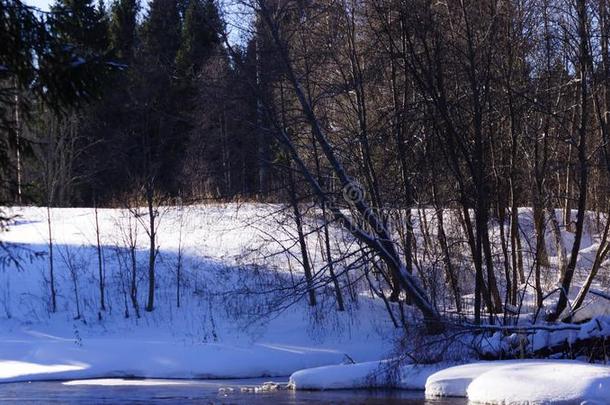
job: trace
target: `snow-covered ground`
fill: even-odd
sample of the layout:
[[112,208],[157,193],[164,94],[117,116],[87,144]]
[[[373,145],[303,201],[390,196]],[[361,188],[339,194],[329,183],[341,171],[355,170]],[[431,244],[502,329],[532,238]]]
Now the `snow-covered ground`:
[[[346,312],[337,311],[333,291],[326,285],[316,289],[318,306],[308,307],[305,294],[294,295],[294,285],[303,282],[292,222],[277,205],[233,204],[160,208],[157,241],[155,311],[144,312],[147,289],[148,242],[145,212],[114,209],[99,210],[99,232],[105,276],[106,310],[100,311],[97,239],[95,213],[92,209],[50,209],[58,311],[51,312],[49,275],[49,239],[46,208],[29,207],[9,209],[16,218],[2,235],[3,265],[0,269],[0,382],[60,379],[100,378],[109,384],[121,384],[123,380],[104,380],[113,377],[186,378],[236,378],[292,375],[289,382],[294,389],[332,389],[394,386],[400,388],[426,390],[426,396],[461,396],[477,402],[498,404],[575,402],[606,403],[610,395],[610,368],[569,361],[502,361],[490,363],[417,365],[409,364],[395,346],[403,331],[394,328],[382,300],[374,298],[365,286],[355,287],[356,300],[348,299]],[[490,335],[478,348],[480,353],[505,353],[514,345],[529,344],[532,349],[556,340],[570,342],[610,331],[610,318],[606,317],[582,324],[579,330],[552,331],[540,330],[519,336],[498,332]],[[591,232],[583,242],[575,284],[570,296],[575,294],[599,242]],[[141,317],[137,317],[130,296],[131,268],[130,243],[134,243],[137,272],[137,296]],[[593,296],[580,314],[581,320],[608,313],[608,305]],[[323,268],[321,241],[313,233],[308,240],[314,270]],[[333,250],[345,252],[350,242],[340,230],[332,228]],[[525,327],[531,320],[531,290],[526,290],[523,315],[519,320]],[[532,235],[528,211],[523,209],[523,234]],[[458,351],[454,359],[461,362],[474,361],[468,353]],[[593,285],[604,294],[605,271]],[[468,338],[465,334],[454,342],[466,348]],[[8,253],[19,258],[19,267],[6,258]],[[551,262],[556,261],[552,244],[547,245]],[[556,277],[547,272],[549,286]],[[564,234],[565,244],[569,245],[570,233]],[[177,296],[180,283],[180,306]]]
[[[167,378],[190,378],[284,376],[303,368],[342,363],[346,355],[358,362],[383,359],[391,349],[395,333],[382,303],[362,295],[342,313],[335,311],[332,294],[320,289],[317,309],[308,308],[305,301],[282,293],[278,287],[300,277],[298,265],[290,255],[276,253],[282,249],[279,243],[287,239],[290,226],[270,217],[278,206],[251,205],[215,205],[162,209],[159,217],[156,303],[153,313],[145,312],[148,253],[146,227],[127,210],[98,210],[106,283],[106,311],[99,311],[98,271],[95,218],[93,209],[51,209],[58,310],[55,314],[50,311],[47,211],[43,208],[28,207],[10,210],[16,217],[9,229],[0,236],[10,251],[21,256],[21,269],[9,263],[0,270],[0,382],[26,380],[133,376]],[[130,222],[134,230],[137,225],[138,299],[142,318],[136,317],[129,298],[128,242]],[[181,302],[178,308],[176,296],[178,252],[181,252]],[[76,293],[81,317],[77,319]],[[318,259],[312,247],[314,263]]]

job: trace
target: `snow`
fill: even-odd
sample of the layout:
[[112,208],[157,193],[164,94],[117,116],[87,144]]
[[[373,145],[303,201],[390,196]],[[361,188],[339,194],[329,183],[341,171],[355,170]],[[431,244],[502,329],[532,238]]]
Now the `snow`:
[[289,384],[293,389],[304,390],[348,389],[380,387],[386,384],[384,369],[385,362],[374,361],[354,364],[344,364],[300,370],[294,373],[290,377]]
[[9,381],[13,379],[19,379],[19,377],[31,375],[38,375],[44,378],[54,374],[82,370],[88,366],[84,364],[42,364],[20,361],[9,361],[0,361],[0,379],[4,381]]
[[610,301],[608,297],[605,293],[601,293],[603,296],[595,295],[600,293],[594,290],[590,292],[588,300],[582,307],[575,311],[572,317],[572,322],[577,323],[589,320],[595,317],[603,316],[610,317]]
[[543,349],[567,344],[571,345],[580,341],[586,341],[593,338],[610,337],[610,315],[600,315],[586,321],[576,324],[568,324],[540,323],[536,325],[524,324],[518,333],[505,334],[506,329],[500,326],[492,336],[482,339],[478,345],[479,352],[493,357],[500,357],[508,353],[514,355],[519,353],[525,345],[533,352],[537,352]]
[[[291,303],[290,298],[264,293],[246,294],[253,286],[271,291],[290,277],[301,277],[294,256],[276,253],[283,248],[268,238],[269,234],[279,241],[288,240],[290,229],[280,227],[272,215],[279,206],[256,204],[165,207],[159,213],[157,279],[155,311],[145,313],[147,256],[146,231],[143,224],[133,219],[133,213],[120,209],[99,209],[99,219],[106,277],[106,311],[99,312],[98,274],[94,209],[51,209],[54,240],[54,259],[58,306],[56,314],[49,311],[48,250],[46,208],[30,207],[10,209],[10,215],[19,215],[2,235],[2,242],[22,258],[20,269],[10,265],[0,268],[0,382],[128,377],[167,378],[236,378],[286,376],[300,369],[339,364],[347,354],[357,361],[372,361],[387,357],[399,332],[392,326],[382,302],[361,294],[357,306],[347,302],[347,310],[342,313],[333,310],[334,301],[321,295],[319,308],[311,309],[304,300]],[[142,311],[139,320],[123,292],[127,277],[125,236],[130,218],[138,230],[138,300]],[[73,282],[66,256],[76,264],[81,317],[77,320]],[[178,250],[182,252],[181,307],[176,306],[176,267]],[[312,263],[321,268],[319,253],[312,252]],[[130,317],[124,317],[127,306]]]
[[[257,204],[166,207],[159,214],[156,311],[136,317],[126,295],[125,239],[130,217],[138,232],[138,301],[143,309],[146,296],[146,268],[148,255],[145,224],[133,219],[133,213],[119,209],[98,210],[106,276],[107,310],[100,313],[99,306],[95,218],[93,209],[52,209],[58,306],[56,314],[49,309],[47,217],[45,208],[28,207],[12,209],[10,214],[19,216],[2,235],[2,243],[23,259],[19,269],[9,265],[0,269],[0,382],[60,379],[71,385],[126,385],[163,384],[167,382],[119,379],[137,377],[164,379],[275,377],[291,375],[290,384],[296,389],[340,389],[389,386],[407,389],[426,389],[426,397],[451,396],[469,397],[471,401],[498,404],[585,401],[607,403],[610,368],[577,362],[546,360],[480,362],[456,366],[402,364],[392,371],[396,361],[388,360],[402,331],[393,327],[382,301],[371,297],[366,287],[359,290],[357,305],[348,299],[346,312],[336,312],[332,292],[320,292],[319,308],[311,309],[303,299],[292,302],[291,297],[265,291],[284,291],[275,287],[302,278],[295,252],[283,253],[285,246],[292,246],[289,223],[276,217],[278,206]],[[597,336],[610,336],[610,321],[604,301],[588,301],[579,316],[604,315],[571,329],[560,326],[509,335],[500,330],[481,343],[480,351],[491,354],[505,352],[525,344],[535,348]],[[175,302],[178,251],[182,254],[181,306]],[[314,234],[310,243],[312,263],[318,270],[324,266]],[[75,265],[78,280],[73,280],[66,257]],[[78,320],[73,285],[77,285],[80,316]],[[334,244],[343,236],[337,229],[332,229]],[[342,365],[347,356],[359,363]]]
[[498,362],[478,362],[476,363],[466,364],[447,368],[431,375],[427,380],[425,384],[426,398],[445,397],[466,397],[467,388],[473,381],[473,380],[497,366]]
[[578,403],[589,400],[591,404],[606,403],[610,395],[610,366],[595,365],[569,360],[507,360],[499,361],[480,362],[450,367],[431,375],[426,382],[426,397],[430,398],[451,396],[456,397],[467,397],[472,403],[479,403],[505,405],[512,404],[545,404]]
[[291,375],[289,385],[292,389],[310,390],[347,389],[391,387],[415,390],[425,388],[425,396],[429,399],[441,397],[463,397],[474,403],[506,405],[519,404],[571,404],[575,403],[606,404],[610,395],[610,366],[596,365],[570,360],[514,360],[479,362],[454,366],[440,364],[432,365],[416,365],[412,364],[400,365],[395,383],[391,383],[391,371],[396,362],[391,360],[379,361],[321,367],[297,371]]
[[[423,390],[428,377],[440,369],[443,365],[416,365],[410,364],[398,366],[395,361],[388,360],[350,364],[344,364],[300,370],[291,375],[289,384],[293,389],[302,390],[354,389],[359,388],[370,388],[393,387],[410,390]],[[393,376],[393,371],[397,369],[399,374]]]
[[343,353],[331,350],[283,345],[267,345],[260,343],[245,345],[212,343],[202,344],[179,344],[174,340],[162,340],[156,341],[136,340],[115,338],[87,339],[80,347],[69,341],[55,341],[35,339],[29,342],[1,341],[0,359],[24,359],[23,361],[7,360],[0,360],[0,382],[31,380],[90,378],[102,376],[131,376],[157,378],[243,378],[257,376],[285,376],[297,369],[316,366],[321,364],[336,363],[342,361]]
[[474,379],[467,389],[468,399],[475,403],[498,404],[567,404],[587,402],[587,404],[606,404],[610,398],[610,367],[569,361],[532,361],[506,365],[499,365],[486,372]]

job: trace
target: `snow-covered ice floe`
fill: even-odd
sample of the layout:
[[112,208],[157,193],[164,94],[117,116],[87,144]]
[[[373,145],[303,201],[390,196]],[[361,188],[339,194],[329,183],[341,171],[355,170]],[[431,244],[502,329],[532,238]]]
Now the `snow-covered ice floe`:
[[409,365],[401,366],[396,375],[392,375],[392,360],[384,360],[350,364],[346,364],[327,366],[301,370],[294,373],[290,376],[289,386],[294,389],[301,390],[355,389],[360,388],[378,388],[391,386],[404,389],[423,390],[428,377],[440,369],[441,365]]
[[289,385],[294,389],[309,390],[344,389],[367,388],[378,387],[382,382],[377,376],[383,367],[384,363],[376,361],[362,363],[334,365],[300,370],[294,373],[290,376]]
[[514,360],[510,361],[495,361],[474,363],[447,368],[431,375],[426,382],[426,398],[445,396],[466,397],[473,403],[512,405],[513,404],[579,404],[585,402],[590,405],[610,403],[610,367],[565,360]]

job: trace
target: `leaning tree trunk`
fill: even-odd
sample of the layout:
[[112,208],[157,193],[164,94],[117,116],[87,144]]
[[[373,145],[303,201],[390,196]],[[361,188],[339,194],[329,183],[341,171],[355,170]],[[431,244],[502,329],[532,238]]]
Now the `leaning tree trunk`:
[[[329,208],[337,221],[345,227],[359,240],[365,244],[381,258],[390,270],[391,274],[399,280],[401,287],[411,298],[413,303],[422,313],[427,329],[431,333],[438,333],[444,331],[444,326],[440,315],[427,296],[413,275],[408,272],[397,251],[394,243],[383,221],[364,199],[359,199],[353,203],[355,210],[362,218],[372,232],[368,232],[356,224],[337,207],[329,204]],[[329,164],[344,190],[354,186],[353,182],[338,159],[334,149],[329,142],[317,116],[307,98],[290,60],[286,46],[281,37],[276,22],[272,19],[272,14],[264,1],[259,1],[260,13],[270,32],[273,41],[277,47],[287,78],[291,84],[307,121]],[[280,131],[280,137],[289,149],[293,159],[320,199],[328,200],[328,197],[315,178],[306,166],[287,135],[284,131]]]

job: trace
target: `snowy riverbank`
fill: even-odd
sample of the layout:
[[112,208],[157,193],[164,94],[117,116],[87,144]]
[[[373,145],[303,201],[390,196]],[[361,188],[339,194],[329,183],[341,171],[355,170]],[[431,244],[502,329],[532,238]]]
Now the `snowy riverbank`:
[[[334,301],[326,297],[323,288],[319,293],[319,305],[313,310],[302,300],[272,292],[299,275],[297,264],[290,255],[275,253],[282,248],[265,237],[272,231],[278,240],[288,236],[268,217],[278,206],[249,205],[201,206],[163,209],[159,216],[156,301],[153,313],[144,311],[148,254],[146,232],[143,224],[133,219],[133,212],[119,209],[99,210],[99,228],[105,275],[106,311],[99,310],[98,269],[95,218],[93,209],[51,209],[57,312],[50,311],[47,213],[44,207],[13,208],[10,213],[17,216],[2,237],[3,243],[22,260],[19,268],[9,263],[0,270],[0,382],[128,376],[166,378],[239,378],[289,375],[298,369],[341,363],[346,354],[357,361],[377,360],[386,357],[397,334],[381,301],[360,295],[357,303],[348,302],[345,312],[334,311]],[[136,316],[129,298],[129,235],[137,237],[135,249],[140,317]],[[177,263],[181,265],[180,284],[180,306],[176,299]]]
[[[502,361],[479,362],[455,366],[445,365],[407,365],[399,367],[396,379],[391,386],[405,389],[424,390],[427,398],[448,397],[463,397],[474,403],[507,405],[512,404],[578,404],[583,403],[599,405],[608,403],[610,396],[610,366],[596,365],[576,361],[560,360],[510,360]],[[352,389],[370,387],[378,388],[387,386],[388,378],[386,377],[388,362],[382,361],[301,370],[291,375],[290,386],[295,389]]]
[[[586,400],[601,403],[610,395],[610,367],[567,361],[503,361],[452,366],[445,364],[429,366],[399,365],[385,359],[394,357],[403,331],[394,327],[383,302],[372,294],[366,284],[353,283],[344,291],[352,293],[343,312],[337,310],[332,290],[323,286],[316,290],[318,302],[313,309],[302,296],[294,296],[294,284],[302,281],[297,256],[284,249],[291,243],[290,227],[276,219],[277,206],[249,205],[170,207],[160,213],[158,231],[157,283],[154,312],[144,312],[148,254],[145,225],[134,219],[134,212],[120,209],[99,210],[99,230],[92,209],[50,209],[53,237],[57,311],[50,310],[48,223],[46,209],[33,207],[10,210],[16,217],[2,236],[3,246],[21,259],[18,267],[6,262],[0,272],[0,382],[125,377],[166,378],[235,378],[292,376],[290,384],[296,389],[340,389],[393,387],[426,391],[426,396],[459,396],[486,403],[527,403],[537,398],[540,403],[569,403]],[[607,333],[610,323],[600,319],[579,325],[580,330],[547,328],[520,335],[492,333],[479,348],[481,353],[502,354],[526,343],[532,350],[551,343],[571,342]],[[105,276],[106,310],[99,309],[97,230],[99,234]],[[136,259],[139,312],[130,299],[130,242]],[[312,263],[317,269],[325,266],[312,235]],[[456,352],[453,360],[467,362],[475,356],[467,350]],[[335,228],[336,249],[345,249],[347,239]],[[468,348],[468,342],[461,337],[461,348]]]

